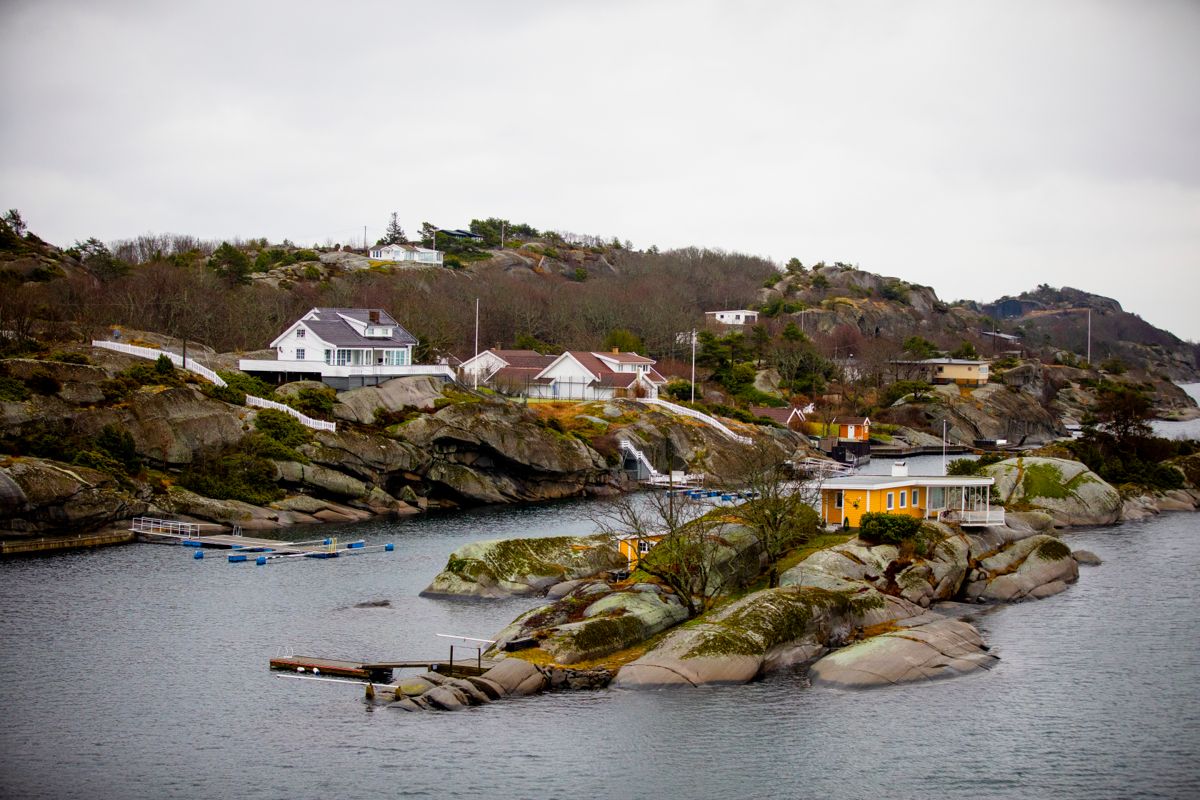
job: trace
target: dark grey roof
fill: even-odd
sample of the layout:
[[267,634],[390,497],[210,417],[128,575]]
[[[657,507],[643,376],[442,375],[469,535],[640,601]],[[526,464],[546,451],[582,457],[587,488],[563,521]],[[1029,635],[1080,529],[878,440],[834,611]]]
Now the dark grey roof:
[[[315,308],[307,314],[304,323],[314,334],[327,343],[342,347],[367,347],[416,345],[417,339],[405,329],[383,309],[345,308]],[[387,338],[365,337],[359,335],[340,315],[366,323],[370,323],[370,311],[379,311],[378,325],[392,327],[392,336]]]

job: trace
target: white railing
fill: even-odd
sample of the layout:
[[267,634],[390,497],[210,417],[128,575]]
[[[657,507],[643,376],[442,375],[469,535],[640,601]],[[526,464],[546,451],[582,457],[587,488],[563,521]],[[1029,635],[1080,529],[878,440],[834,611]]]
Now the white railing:
[[159,519],[155,518],[138,517],[131,520],[131,532],[159,535],[177,536],[187,538],[193,538],[199,535],[199,525],[195,523]]
[[662,476],[642,451],[632,444],[629,440],[622,439],[618,441],[621,450],[627,453],[643,464],[649,472],[651,479]]
[[686,407],[655,398],[640,398],[639,402],[655,405],[668,409],[674,413],[696,419],[718,430],[735,441],[744,444],[752,444],[753,440],[749,437],[739,435],[718,420],[711,416]]
[[828,459],[820,459],[812,457],[807,457],[799,461],[791,462],[795,468],[805,471],[815,473],[821,477],[827,477],[831,475],[850,475],[855,469],[846,464]]
[[[192,359],[186,359],[170,351],[103,340],[92,340],[92,346],[153,360],[165,355],[177,366],[205,378],[217,386],[224,387],[228,384],[214,371],[197,363]],[[246,406],[279,410],[292,416],[308,428],[336,432],[336,423],[314,419],[284,404],[250,395],[246,395]]]
[[181,356],[170,351],[103,340],[92,340],[92,346],[154,360],[164,355],[175,365],[185,370],[201,376],[218,386],[223,387],[228,384],[214,371],[196,362],[192,358],[185,359]]
[[246,405],[255,407],[278,410],[291,415],[306,426],[317,430],[336,431],[336,423],[311,418],[285,404],[254,396],[246,395]]
[[1005,525],[1005,509],[990,509],[988,510],[952,510],[946,513],[946,519],[962,525],[982,526]]

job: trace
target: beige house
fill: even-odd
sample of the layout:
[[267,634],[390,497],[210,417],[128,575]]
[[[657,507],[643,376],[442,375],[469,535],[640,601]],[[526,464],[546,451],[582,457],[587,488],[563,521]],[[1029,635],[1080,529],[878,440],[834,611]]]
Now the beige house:
[[948,358],[933,358],[916,362],[926,370],[928,382],[939,384],[955,383],[960,385],[979,386],[987,384],[989,379],[989,363],[985,361]]

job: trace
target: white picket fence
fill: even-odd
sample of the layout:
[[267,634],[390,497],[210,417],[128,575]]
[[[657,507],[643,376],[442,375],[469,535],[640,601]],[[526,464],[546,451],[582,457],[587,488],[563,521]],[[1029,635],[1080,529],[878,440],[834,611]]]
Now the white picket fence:
[[[169,351],[103,340],[92,340],[92,346],[157,361],[160,356],[166,355],[174,365],[205,378],[217,386],[224,387],[228,384],[214,371],[189,358],[185,360],[182,356]],[[278,410],[290,415],[311,429],[336,432],[336,423],[314,419],[284,404],[251,395],[246,395],[246,406]]]
[[218,386],[225,387],[227,383],[217,373],[189,358],[185,360],[182,356],[168,351],[152,348],[132,345],[104,340],[92,340],[92,346],[124,353],[156,361],[161,356],[166,355],[174,365],[201,376]]
[[306,426],[317,430],[336,431],[336,423],[311,418],[294,409],[287,405],[255,396],[246,395],[246,404],[250,406],[277,410],[290,414]]
[[696,419],[718,430],[730,438],[742,444],[752,444],[753,440],[749,437],[743,436],[738,434],[716,419],[711,416],[686,407],[655,398],[640,398],[639,402],[660,406],[674,413]]

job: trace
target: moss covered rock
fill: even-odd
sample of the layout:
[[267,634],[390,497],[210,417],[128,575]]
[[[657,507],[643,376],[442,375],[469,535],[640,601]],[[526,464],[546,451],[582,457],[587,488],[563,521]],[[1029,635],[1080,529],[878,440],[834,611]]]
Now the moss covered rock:
[[1050,514],[1056,527],[1111,524],[1120,521],[1122,502],[1118,492],[1080,462],[1063,459],[1039,457],[1017,457],[984,468],[985,473],[996,479],[995,490],[1007,505],[1022,508],[1042,509]]
[[451,553],[445,568],[421,594],[425,596],[472,597],[495,597],[536,595],[562,581],[599,575],[605,571],[627,567],[627,560],[614,547],[607,536],[598,535],[585,537],[558,537],[488,540],[467,545]]
[[818,660],[809,670],[809,678],[813,685],[847,689],[861,689],[954,677],[992,667],[999,659],[989,653],[977,629],[962,620],[942,618],[925,624],[884,633],[836,651]]

